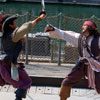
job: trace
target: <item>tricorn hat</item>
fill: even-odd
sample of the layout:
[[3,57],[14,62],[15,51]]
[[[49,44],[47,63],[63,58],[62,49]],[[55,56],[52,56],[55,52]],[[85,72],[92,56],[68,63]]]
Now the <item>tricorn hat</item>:
[[0,18],[0,31],[2,28],[2,23],[1,22],[2,18],[3,18],[7,15],[1,15]]
[[19,15],[17,14],[15,15],[11,15],[13,16],[6,15],[3,17],[2,17],[1,21],[2,27],[2,31],[3,33],[6,32],[7,29],[9,25],[10,24],[15,20],[17,19]]

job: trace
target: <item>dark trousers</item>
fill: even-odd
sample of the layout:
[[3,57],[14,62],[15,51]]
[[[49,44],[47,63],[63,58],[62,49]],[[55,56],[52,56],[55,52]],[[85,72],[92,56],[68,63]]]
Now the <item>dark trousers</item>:
[[[72,86],[79,82],[83,77],[84,79],[86,75],[87,77],[88,70],[88,66],[83,62],[85,61],[79,61],[71,71],[64,79],[62,82],[62,86]],[[100,95],[100,72],[95,72],[95,82],[96,86],[96,90]]]
[[18,68],[19,77],[19,81],[16,81],[11,78],[11,64],[9,63],[0,62],[0,86],[2,86],[6,84],[4,83],[8,83],[12,85],[13,85],[14,88],[22,89],[26,89],[30,88],[32,81],[31,79],[23,68],[23,64],[20,64],[20,68]]

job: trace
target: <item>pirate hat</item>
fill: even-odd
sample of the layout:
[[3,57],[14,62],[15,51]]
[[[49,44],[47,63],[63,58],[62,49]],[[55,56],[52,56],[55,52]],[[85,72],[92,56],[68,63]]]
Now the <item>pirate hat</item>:
[[0,38],[3,34],[2,33],[2,23],[1,22],[2,18],[3,18],[7,15],[1,15],[0,18]]
[[0,18],[0,31],[2,28],[2,23],[1,22],[2,18],[3,18],[7,15],[1,15]]
[[6,32],[7,29],[9,25],[10,24],[15,20],[17,19],[19,15],[18,14],[11,16],[7,15],[2,18],[1,21],[2,27],[2,31],[3,33]]

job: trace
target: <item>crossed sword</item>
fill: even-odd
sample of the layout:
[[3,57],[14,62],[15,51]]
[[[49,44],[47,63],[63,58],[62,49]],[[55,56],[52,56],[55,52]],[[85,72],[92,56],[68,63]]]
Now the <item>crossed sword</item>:
[[43,0],[41,0],[42,10],[43,11],[45,11],[45,1]]

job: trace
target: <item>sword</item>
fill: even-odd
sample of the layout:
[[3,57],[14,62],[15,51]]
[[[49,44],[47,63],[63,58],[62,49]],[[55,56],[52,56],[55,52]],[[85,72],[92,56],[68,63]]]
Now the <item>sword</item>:
[[43,11],[45,11],[45,4],[44,0],[41,0],[42,10]]

